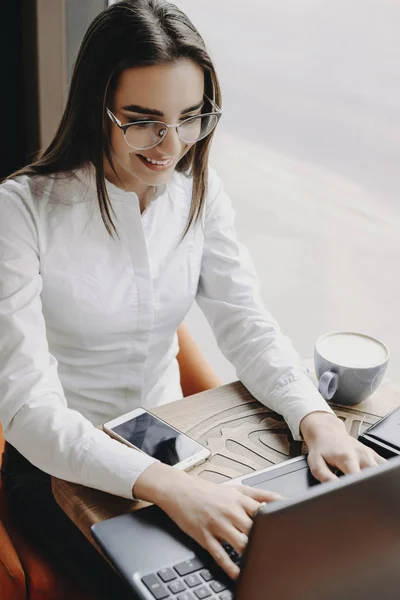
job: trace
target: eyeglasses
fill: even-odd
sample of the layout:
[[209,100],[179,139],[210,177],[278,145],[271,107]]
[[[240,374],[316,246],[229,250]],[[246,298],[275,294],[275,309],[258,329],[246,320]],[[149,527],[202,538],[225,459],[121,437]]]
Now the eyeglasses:
[[193,144],[201,140],[211,133],[216,126],[222,114],[221,109],[210,99],[206,97],[215,111],[190,117],[177,124],[167,124],[161,121],[147,120],[139,120],[129,123],[123,125],[119,119],[106,107],[107,114],[113,123],[119,127],[123,132],[126,143],[133,149],[138,150],[148,150],[161,143],[166,136],[169,128],[176,128],[179,137],[184,143]]

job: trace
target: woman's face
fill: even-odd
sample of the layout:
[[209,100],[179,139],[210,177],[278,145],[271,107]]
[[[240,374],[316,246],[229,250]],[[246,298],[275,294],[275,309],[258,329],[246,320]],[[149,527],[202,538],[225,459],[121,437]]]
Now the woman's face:
[[[139,119],[161,121],[167,124],[177,124],[190,116],[201,114],[204,94],[204,71],[195,63],[187,59],[182,59],[173,63],[164,64],[127,69],[121,74],[113,100],[112,106],[107,106],[124,125]],[[179,160],[187,153],[191,146],[180,140],[176,129],[170,127],[167,134],[157,146],[146,150],[133,150],[125,141],[122,130],[115,124],[111,123],[110,135],[113,160],[118,174],[123,182],[132,185],[156,186],[168,182]],[[155,165],[148,162],[147,158],[163,162],[163,165]]]

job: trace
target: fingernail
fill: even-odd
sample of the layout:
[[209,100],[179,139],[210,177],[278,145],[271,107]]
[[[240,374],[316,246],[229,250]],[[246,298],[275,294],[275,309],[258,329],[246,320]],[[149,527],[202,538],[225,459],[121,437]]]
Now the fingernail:
[[261,502],[255,512],[253,516],[253,520],[256,517],[262,507],[266,505],[268,503],[264,502]]

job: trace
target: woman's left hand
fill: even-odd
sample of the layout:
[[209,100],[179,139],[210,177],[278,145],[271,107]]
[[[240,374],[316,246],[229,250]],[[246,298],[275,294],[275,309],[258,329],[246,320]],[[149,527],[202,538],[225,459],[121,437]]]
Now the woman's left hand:
[[320,481],[334,480],[336,476],[329,467],[338,469],[345,474],[359,471],[364,468],[387,462],[374,451],[353,438],[348,434],[342,421],[332,414],[323,412],[313,412],[304,417],[300,425],[301,432],[308,448],[308,463],[313,476]]

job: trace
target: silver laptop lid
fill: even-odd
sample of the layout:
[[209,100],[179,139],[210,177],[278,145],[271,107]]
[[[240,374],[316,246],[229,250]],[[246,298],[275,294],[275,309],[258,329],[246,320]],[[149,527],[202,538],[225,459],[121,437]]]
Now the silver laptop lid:
[[261,510],[254,523],[246,553],[244,566],[235,596],[235,600],[392,600],[400,599],[400,458],[393,458],[381,467],[365,469],[361,473],[347,476],[336,482],[323,484],[308,491],[303,497],[269,504]]

